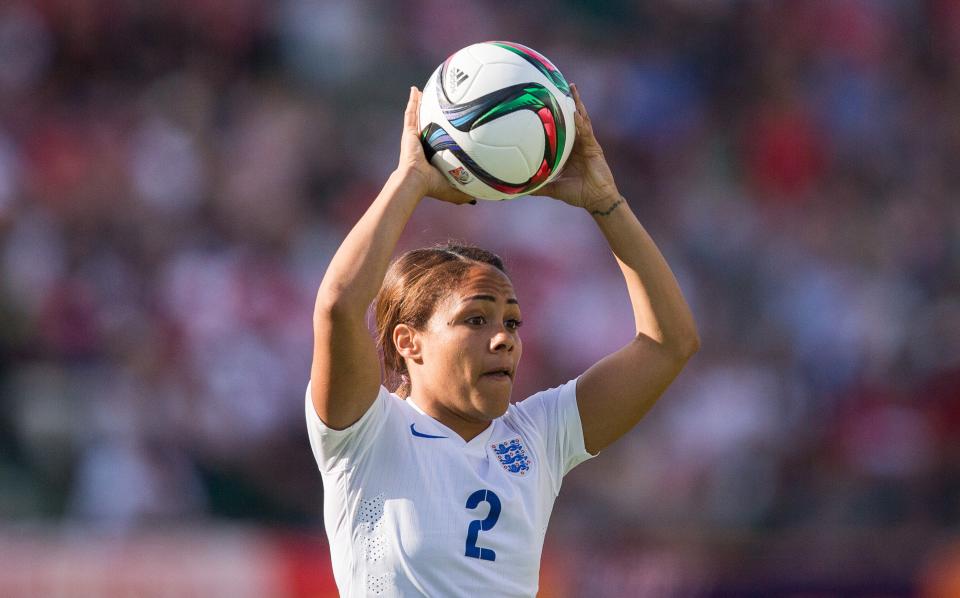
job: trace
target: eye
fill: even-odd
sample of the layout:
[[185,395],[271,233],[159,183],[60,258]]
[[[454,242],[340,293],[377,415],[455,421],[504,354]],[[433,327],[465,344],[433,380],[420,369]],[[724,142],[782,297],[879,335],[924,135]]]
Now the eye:
[[505,323],[508,330],[514,331],[518,329],[523,325],[523,321],[518,319],[508,319]]
[[466,319],[466,323],[470,325],[477,326],[481,326],[485,324],[486,320],[484,316],[473,316]]

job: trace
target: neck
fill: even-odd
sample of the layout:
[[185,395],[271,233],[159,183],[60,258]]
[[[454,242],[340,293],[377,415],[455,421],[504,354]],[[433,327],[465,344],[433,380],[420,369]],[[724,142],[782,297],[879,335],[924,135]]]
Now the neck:
[[407,400],[413,400],[422,411],[458,434],[467,443],[488,428],[491,422],[489,419],[472,418],[453,410],[439,402],[419,395],[415,399],[412,395],[407,397]]

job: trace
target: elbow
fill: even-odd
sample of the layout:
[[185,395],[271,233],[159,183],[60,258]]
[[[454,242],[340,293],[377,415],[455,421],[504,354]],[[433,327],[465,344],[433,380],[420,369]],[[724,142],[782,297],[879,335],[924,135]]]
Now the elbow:
[[680,351],[681,355],[685,361],[688,360],[700,350],[701,346],[701,340],[699,335],[696,330],[693,330],[683,341],[680,346]]
[[665,363],[669,362],[679,371],[693,355],[697,353],[701,346],[700,337],[694,328],[683,334],[674,334],[658,339],[652,336],[641,333],[633,341],[641,350],[640,355],[648,355],[652,352],[659,356]]
[[321,322],[333,319],[336,313],[342,310],[341,303],[337,296],[321,287],[316,298],[313,317],[315,325]]
[[684,364],[700,350],[701,346],[701,341],[698,333],[694,327],[693,329],[677,337],[670,344],[671,348],[671,352],[679,363]]
[[314,324],[353,317],[358,314],[362,317],[366,310],[366,306],[351,298],[347,294],[331,289],[327,289],[321,286],[318,292],[314,312]]

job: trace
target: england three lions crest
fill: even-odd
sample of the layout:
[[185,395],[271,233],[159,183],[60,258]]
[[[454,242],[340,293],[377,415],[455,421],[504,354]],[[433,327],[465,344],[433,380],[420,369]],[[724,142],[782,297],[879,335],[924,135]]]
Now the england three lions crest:
[[532,462],[523,445],[521,438],[517,437],[503,442],[495,443],[490,445],[502,467],[508,472],[517,475],[523,476],[531,469]]

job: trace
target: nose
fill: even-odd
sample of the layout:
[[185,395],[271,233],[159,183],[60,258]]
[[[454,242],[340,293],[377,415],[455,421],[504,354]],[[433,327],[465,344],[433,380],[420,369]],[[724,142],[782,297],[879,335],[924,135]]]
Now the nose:
[[491,339],[490,346],[493,353],[504,351],[509,353],[513,351],[515,346],[515,337],[502,326]]

